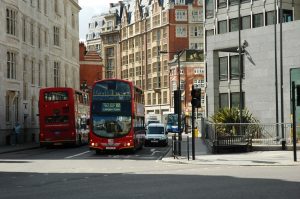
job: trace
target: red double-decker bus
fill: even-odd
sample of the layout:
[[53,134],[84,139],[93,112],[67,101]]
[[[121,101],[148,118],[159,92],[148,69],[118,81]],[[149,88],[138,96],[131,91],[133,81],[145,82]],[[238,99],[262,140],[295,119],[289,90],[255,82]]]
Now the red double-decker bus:
[[89,101],[88,94],[80,91],[75,90],[72,88],[44,88],[40,90],[39,99],[39,112],[40,132],[39,137],[41,146],[65,144],[80,145],[84,143],[88,144],[88,139],[89,131],[87,122],[88,120],[90,107],[89,106]]
[[133,83],[129,81],[118,79],[108,79],[95,82],[92,89],[92,95],[90,115],[90,137],[89,146],[91,150],[96,150],[96,153],[107,150],[119,150],[126,149],[133,151],[138,148],[142,148],[145,138],[145,125],[144,102],[144,95],[141,89],[133,85]]

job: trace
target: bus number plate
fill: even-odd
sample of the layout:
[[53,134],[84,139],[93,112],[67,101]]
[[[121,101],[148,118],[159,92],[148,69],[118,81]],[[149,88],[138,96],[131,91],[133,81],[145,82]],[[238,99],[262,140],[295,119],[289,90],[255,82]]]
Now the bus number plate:
[[116,149],[116,147],[106,147],[107,150],[112,150]]

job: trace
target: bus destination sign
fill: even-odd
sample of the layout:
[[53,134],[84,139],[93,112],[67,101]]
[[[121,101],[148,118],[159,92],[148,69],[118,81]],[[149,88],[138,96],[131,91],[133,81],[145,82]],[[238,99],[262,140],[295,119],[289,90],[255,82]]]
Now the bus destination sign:
[[121,103],[102,103],[102,112],[121,112]]

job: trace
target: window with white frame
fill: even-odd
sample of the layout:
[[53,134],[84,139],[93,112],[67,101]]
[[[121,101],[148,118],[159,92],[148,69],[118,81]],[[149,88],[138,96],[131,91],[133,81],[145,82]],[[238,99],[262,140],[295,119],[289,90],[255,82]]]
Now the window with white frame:
[[60,35],[60,31],[59,27],[54,26],[53,30],[54,32],[53,31],[54,35],[53,33],[54,38],[53,42],[54,40],[54,45],[59,46],[60,44],[60,37],[59,33]]
[[204,74],[204,68],[195,68],[194,70],[194,74]]
[[16,54],[15,52],[7,51],[7,78],[10,79],[16,79]]
[[12,35],[16,36],[17,32],[17,11],[16,11],[12,9],[7,8],[6,11],[6,33]]
[[177,81],[172,81],[172,91],[177,90]]
[[185,85],[185,81],[184,80],[180,80],[180,90],[184,90]]
[[196,88],[201,88],[201,80],[199,79],[195,79],[193,82],[193,83],[194,88],[198,89]]
[[192,22],[200,22],[202,19],[202,14],[201,10],[192,10]]
[[203,43],[190,43],[190,49],[192,49],[203,50]]
[[185,10],[176,10],[175,13],[175,17],[176,21],[187,21],[187,11]]
[[190,36],[195,37],[202,36],[203,34],[203,28],[200,26],[191,26],[190,29]]
[[185,5],[185,0],[175,0],[175,4],[178,5]]
[[59,87],[59,71],[60,69],[59,62],[54,62],[54,76],[53,74],[54,80],[54,87]]
[[187,37],[187,27],[186,26],[182,26],[178,25],[180,26],[176,26],[176,37]]

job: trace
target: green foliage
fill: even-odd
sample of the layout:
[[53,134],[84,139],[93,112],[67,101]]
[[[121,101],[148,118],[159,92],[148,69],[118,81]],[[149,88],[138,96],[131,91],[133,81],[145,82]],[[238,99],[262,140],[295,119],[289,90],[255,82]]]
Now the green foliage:
[[[228,108],[222,108],[211,117],[212,122],[216,125],[216,130],[219,136],[243,135],[247,134],[251,136],[251,137],[259,131],[259,125],[256,123],[259,123],[259,119],[258,121],[247,109],[243,109],[242,112],[242,122],[240,122],[240,112],[239,108],[234,107],[230,109]],[[251,123],[253,124],[248,124]]]

